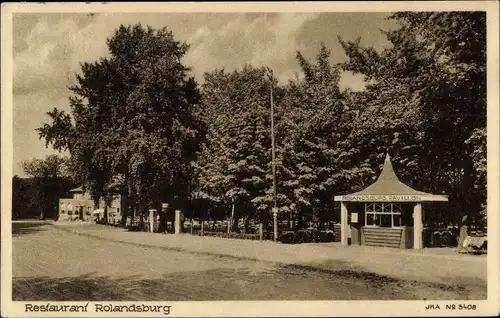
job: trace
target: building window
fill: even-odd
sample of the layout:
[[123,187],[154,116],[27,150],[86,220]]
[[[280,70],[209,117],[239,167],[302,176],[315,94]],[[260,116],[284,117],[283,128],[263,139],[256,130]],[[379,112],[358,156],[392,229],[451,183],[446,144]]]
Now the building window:
[[365,226],[382,227],[401,227],[401,204],[389,203],[390,204],[382,203],[370,203],[365,205]]
[[394,214],[392,215],[393,221],[393,225],[394,227],[398,227],[401,226],[401,214]]

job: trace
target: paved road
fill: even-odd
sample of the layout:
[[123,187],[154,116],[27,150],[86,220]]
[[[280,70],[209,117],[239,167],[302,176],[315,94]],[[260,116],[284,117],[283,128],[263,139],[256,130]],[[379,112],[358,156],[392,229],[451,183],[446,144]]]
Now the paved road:
[[267,262],[251,261],[142,247],[74,234],[40,222],[13,223],[13,300],[229,300],[355,300],[372,299],[376,300],[393,299],[485,299],[486,290],[459,286],[451,286],[398,280],[352,270],[333,271],[315,270],[309,267],[284,265]]

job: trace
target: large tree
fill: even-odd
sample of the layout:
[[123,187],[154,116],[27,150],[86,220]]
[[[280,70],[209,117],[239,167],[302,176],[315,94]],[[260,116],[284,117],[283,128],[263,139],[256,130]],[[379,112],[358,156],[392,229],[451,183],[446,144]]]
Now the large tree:
[[188,49],[188,45],[175,40],[173,34],[165,28],[158,30],[138,24],[133,26],[120,26],[108,40],[109,56],[92,63],[82,63],[81,74],[77,75],[77,84],[71,87],[70,107],[71,115],[56,109],[48,114],[53,122],[38,129],[40,136],[55,148],[69,150],[79,181],[87,186],[95,201],[106,194],[110,185],[119,182],[126,206],[141,210],[148,206],[158,207],[164,201],[183,201],[187,197],[190,165],[202,136],[200,122],[193,113],[199,98],[194,78],[188,76],[190,69],[180,62]]
[[476,152],[470,144],[482,140],[477,132],[485,132],[486,118],[486,17],[484,12],[401,12],[388,17],[399,22],[400,27],[385,33],[391,45],[381,52],[360,45],[360,40],[350,42],[340,41],[349,59],[344,65],[344,69],[364,75],[367,85],[367,90],[352,100],[363,107],[356,123],[358,127],[352,141],[360,145],[360,162],[375,155],[380,160],[383,152],[389,149],[395,157],[395,164],[402,173],[402,179],[420,190],[439,193],[444,192],[450,195],[450,203],[442,213],[448,212],[447,218],[456,221],[466,214],[473,218],[477,218],[481,203],[485,200],[484,182],[473,161],[480,162],[484,152]]
[[206,74],[202,91],[203,95],[203,108],[208,128],[207,140],[198,160],[197,171],[200,189],[210,198],[218,198],[225,202],[234,223],[232,229],[236,229],[238,219],[260,218],[265,222],[268,218],[269,208],[272,201],[271,147],[270,138],[270,83],[266,68],[255,68],[247,66],[242,69],[228,73],[223,70],[219,70]]
[[[50,155],[43,159],[33,159],[22,162],[23,171],[28,175],[29,179],[21,179],[17,177],[13,177],[13,186],[16,191],[13,194],[14,208],[18,217],[29,215],[33,216],[35,212],[38,216],[50,218],[56,218],[58,210],[58,199],[67,195],[67,191],[74,185],[69,172],[69,159],[55,155]],[[26,211],[21,211],[18,209],[26,209]],[[19,202],[19,200],[25,200],[25,202]]]
[[317,221],[329,219],[333,216],[333,195],[347,188],[353,178],[353,169],[362,170],[352,166],[351,158],[356,148],[345,142],[352,131],[352,121],[357,112],[349,108],[345,93],[341,92],[339,87],[340,73],[340,68],[330,62],[330,51],[322,44],[314,62],[309,61],[298,51],[297,58],[304,78],[294,82],[290,81],[286,88],[284,98],[280,101],[279,110],[282,115],[277,128],[279,144],[279,172],[281,184],[280,192],[286,196],[281,208],[283,212],[291,212]]
[[352,130],[352,120],[356,113],[347,107],[345,94],[339,90],[340,68],[330,63],[330,51],[322,44],[314,63],[310,62],[298,52],[297,59],[305,78],[281,87],[276,81],[270,82],[265,68],[259,69],[248,67],[229,73],[218,71],[208,74],[203,88],[203,103],[209,128],[209,133],[204,149],[198,159],[198,176],[201,188],[208,197],[222,197],[231,206],[237,207],[233,220],[259,216],[261,221],[268,221],[273,204],[270,132],[270,86],[274,87],[276,154],[277,202],[281,220],[303,215],[323,220],[332,215],[332,194],[346,187],[352,178],[352,164],[349,153],[356,150],[344,142]]

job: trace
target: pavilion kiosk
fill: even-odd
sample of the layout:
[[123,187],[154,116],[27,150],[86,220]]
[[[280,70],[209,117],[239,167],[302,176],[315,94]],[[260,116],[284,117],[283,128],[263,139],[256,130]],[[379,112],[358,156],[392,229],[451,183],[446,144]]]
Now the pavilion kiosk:
[[376,182],[360,192],[334,197],[335,201],[339,201],[341,205],[341,245],[348,245],[348,235],[351,230],[351,244],[404,248],[423,249],[423,211],[422,202],[448,201],[448,197],[444,195],[435,195],[415,190],[401,182],[396,175],[392,166],[390,157],[387,153],[382,171]]

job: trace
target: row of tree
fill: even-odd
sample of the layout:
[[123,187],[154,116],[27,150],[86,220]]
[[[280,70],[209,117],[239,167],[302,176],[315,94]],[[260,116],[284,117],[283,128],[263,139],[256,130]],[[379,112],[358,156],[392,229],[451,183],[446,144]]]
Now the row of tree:
[[[391,44],[381,52],[360,45],[360,41],[339,40],[348,58],[346,63],[332,65],[328,48],[322,45],[315,60],[307,60],[299,51],[296,58],[303,74],[283,85],[270,76],[267,67],[258,68],[248,65],[236,71],[215,70],[204,75],[204,83],[200,87],[189,74],[191,70],[181,62],[190,46],[175,40],[172,33],[166,29],[157,30],[139,25],[119,28],[108,41],[109,56],[92,63],[83,63],[75,85],[71,88],[70,113],[55,109],[48,113],[52,122],[39,128],[40,137],[57,150],[69,150],[74,181],[85,185],[95,200],[118,189],[127,203],[125,215],[169,202],[173,208],[182,208],[190,214],[205,218],[213,211],[223,209],[235,222],[254,218],[268,222],[273,201],[273,189],[271,163],[270,94],[272,89],[275,106],[277,201],[282,216],[305,216],[325,220],[334,216],[333,195],[359,190],[372,183],[380,171],[385,153],[389,150],[402,180],[419,190],[450,195],[450,204],[436,216],[457,223],[464,214],[479,221],[485,208],[486,140],[486,61],[485,14],[478,12],[451,12],[421,13],[395,13],[389,18],[399,21],[400,29],[384,32]],[[367,86],[363,92],[342,91],[338,85],[343,70],[363,75]]]
[[12,178],[12,219],[35,218],[57,218],[58,204],[58,199],[67,196],[69,190],[75,187],[70,170],[68,158],[62,158],[56,155],[50,155],[43,159],[36,159],[28,160],[22,163],[23,170],[28,177],[23,179],[17,175]]

